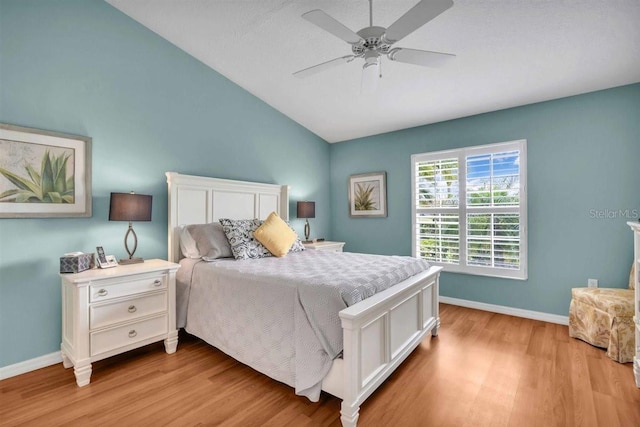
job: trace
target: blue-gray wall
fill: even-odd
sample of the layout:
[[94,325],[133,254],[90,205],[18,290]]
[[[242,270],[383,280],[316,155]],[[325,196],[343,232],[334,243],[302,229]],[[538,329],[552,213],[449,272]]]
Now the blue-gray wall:
[[[81,219],[0,219],[0,367],[26,360],[56,351],[60,344],[60,281],[58,277],[59,256],[70,251],[94,251],[97,244],[120,257],[124,255],[123,239],[127,223],[108,221],[109,192],[135,192],[153,195],[153,221],[134,225],[140,242],[137,253],[145,258],[166,257],[166,171],[291,185],[291,200],[316,200],[318,209],[313,224],[314,233],[329,236],[329,144],[101,0],[0,0],[0,122],[93,137],[93,217]],[[293,224],[302,235],[303,221],[293,219]],[[289,212],[295,217],[295,206]]]
[[[571,287],[586,286],[587,278],[598,278],[601,286],[627,287],[632,255],[632,232],[625,222],[637,218],[640,207],[640,83],[573,97],[516,108],[335,144],[331,148],[331,228],[333,238],[346,241],[346,250],[387,254],[411,255],[411,211],[410,154],[522,139],[528,140],[528,170],[529,280],[522,281],[448,273],[442,275],[441,294],[446,296],[567,316]],[[387,171],[388,219],[353,219],[348,217],[347,182],[350,174]],[[628,217],[619,214],[619,210],[628,211]]]
[[[387,254],[410,254],[410,154],[422,152],[525,138],[529,141],[529,280],[525,282],[445,273],[442,282],[442,295],[566,315],[571,286],[584,285],[588,277],[599,278],[602,284],[623,286],[631,259],[631,235],[624,218],[592,219],[591,210],[604,213],[640,208],[638,186],[640,182],[640,84],[331,145],[304,129],[101,0],[0,0],[0,122],[93,137],[93,218],[81,219],[0,219],[0,367],[57,351],[60,341],[60,295],[57,258],[66,251],[89,251],[102,244],[109,253],[124,256],[122,240],[127,224],[107,221],[109,192],[133,190],[154,196],[153,222],[135,224],[140,239],[139,254],[145,258],[166,257],[166,187],[164,174],[166,170],[236,179],[292,184],[292,203],[300,199],[316,199],[318,209],[313,224],[314,234],[347,241],[347,250]],[[387,171],[389,218],[379,219],[349,219],[347,204],[347,178],[353,173]],[[303,221],[293,220],[300,234]]]

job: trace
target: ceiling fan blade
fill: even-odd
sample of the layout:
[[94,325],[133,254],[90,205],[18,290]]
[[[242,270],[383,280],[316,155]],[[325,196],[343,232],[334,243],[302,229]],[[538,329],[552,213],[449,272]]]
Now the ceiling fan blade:
[[393,61],[395,61],[429,67],[438,67],[443,65],[456,58],[456,55],[445,53],[436,52],[403,48],[393,48],[388,54],[388,58]]
[[365,41],[357,34],[321,10],[315,9],[302,15],[303,18],[314,24],[337,37],[351,44],[358,44]]
[[445,11],[454,5],[452,0],[422,0],[408,11],[390,26],[383,37],[386,42],[390,44],[397,42],[419,28]]
[[338,58],[319,64],[315,65],[293,73],[294,77],[303,78],[334,67],[338,65],[352,61],[356,57],[353,55],[349,55]]

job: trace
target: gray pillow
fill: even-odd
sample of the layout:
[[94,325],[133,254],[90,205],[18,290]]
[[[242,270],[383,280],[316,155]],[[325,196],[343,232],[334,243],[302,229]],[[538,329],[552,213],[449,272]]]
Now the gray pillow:
[[220,258],[229,258],[234,256],[226,236],[220,223],[209,223],[207,224],[194,224],[180,227],[180,245],[183,255],[188,258],[201,258],[206,261],[211,261]]

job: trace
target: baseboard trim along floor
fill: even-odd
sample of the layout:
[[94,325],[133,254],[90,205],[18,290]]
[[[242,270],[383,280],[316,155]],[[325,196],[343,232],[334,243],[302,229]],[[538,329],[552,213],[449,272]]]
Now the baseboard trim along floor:
[[46,367],[62,362],[62,359],[60,351],[51,353],[21,362],[0,368],[0,380],[12,377]]
[[503,314],[535,320],[564,325],[568,325],[569,321],[568,316],[564,316],[541,312],[522,309],[467,300],[443,296],[440,296],[439,300],[443,303],[475,309]]

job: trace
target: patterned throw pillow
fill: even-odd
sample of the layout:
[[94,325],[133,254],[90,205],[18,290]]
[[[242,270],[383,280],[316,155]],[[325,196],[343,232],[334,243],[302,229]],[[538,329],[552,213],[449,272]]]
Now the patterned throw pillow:
[[234,220],[223,218],[218,221],[222,224],[223,230],[228,240],[235,259],[254,259],[268,257],[272,255],[261,243],[254,238],[253,234],[256,229],[261,225],[263,221],[255,219],[251,220]]
[[[291,248],[288,252],[300,252],[305,250],[304,246],[299,238],[296,238],[296,239]],[[287,224],[295,233],[295,229],[290,225],[288,221],[286,221]]]

